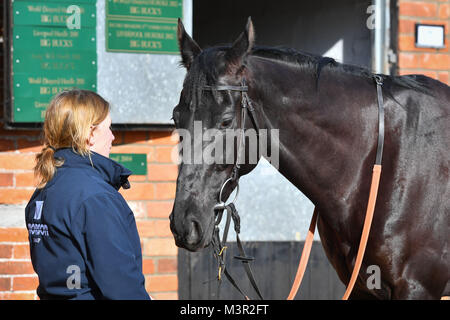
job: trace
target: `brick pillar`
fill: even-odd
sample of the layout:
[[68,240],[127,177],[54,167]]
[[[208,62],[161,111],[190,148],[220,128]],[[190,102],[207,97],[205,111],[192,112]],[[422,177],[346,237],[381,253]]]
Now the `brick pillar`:
[[[449,85],[450,83],[450,53],[449,49],[450,33],[450,4],[448,0],[424,0],[420,1],[408,0],[399,0],[399,22],[398,37],[399,59],[399,74],[423,74],[441,81]],[[445,43],[445,48],[441,49],[415,48],[415,23],[434,24],[445,25],[445,32],[446,36]]]

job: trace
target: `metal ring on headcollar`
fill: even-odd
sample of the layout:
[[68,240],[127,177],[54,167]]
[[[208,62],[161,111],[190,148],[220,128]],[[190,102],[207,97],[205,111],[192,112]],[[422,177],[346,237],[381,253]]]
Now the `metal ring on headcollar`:
[[[217,210],[226,209],[224,208],[228,205],[222,200],[222,194],[224,189],[228,182],[233,181],[233,179],[232,178],[228,178],[223,184],[220,191],[219,196],[219,203],[214,206],[214,210]],[[237,184],[236,187],[236,193],[233,200],[230,202],[228,203],[234,203],[236,200],[238,196],[239,192],[239,184]]]

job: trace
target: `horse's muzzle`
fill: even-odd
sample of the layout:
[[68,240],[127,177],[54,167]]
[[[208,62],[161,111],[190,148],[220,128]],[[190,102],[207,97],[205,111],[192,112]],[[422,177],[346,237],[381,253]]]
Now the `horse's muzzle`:
[[175,223],[173,213],[170,216],[170,227],[173,234],[175,240],[175,244],[179,247],[184,248],[190,251],[197,251],[205,247],[205,236],[204,231],[201,224],[197,219],[190,217],[185,219],[179,223]]

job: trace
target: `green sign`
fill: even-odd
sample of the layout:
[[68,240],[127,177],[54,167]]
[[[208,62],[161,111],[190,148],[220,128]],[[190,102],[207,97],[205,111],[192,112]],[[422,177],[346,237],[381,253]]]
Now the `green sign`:
[[134,175],[147,175],[147,154],[134,154],[118,153],[115,154],[110,154],[110,159],[111,159],[119,163],[128,169],[133,172]]
[[[76,1],[58,1],[54,2],[48,1],[18,1],[16,0],[14,4],[14,25],[32,25],[57,26],[66,27],[68,20],[79,8],[80,16],[80,26],[95,28],[96,26],[96,6],[91,4],[93,1]],[[70,8],[71,4],[75,4],[77,8]],[[67,13],[68,9],[70,14]]]
[[178,53],[178,49],[176,37],[177,27],[177,22],[168,22],[162,21],[158,22],[148,21],[118,20],[113,20],[109,19],[106,26],[107,40],[106,47],[108,51],[117,52],[149,52],[165,54]]
[[170,19],[177,19],[182,16],[182,0],[176,0],[172,1],[166,0],[107,0],[106,5],[107,15],[110,17],[115,17],[122,18],[126,17],[143,18],[147,19],[151,18]]
[[183,5],[182,0],[106,0],[106,50],[113,52],[157,53],[160,54],[178,54],[178,49],[176,33],[177,31],[177,19],[182,17]]
[[15,73],[22,74],[26,74],[32,70],[38,74],[45,75],[48,77],[61,76],[61,74],[67,75],[69,74],[75,76],[79,74],[93,74],[97,71],[96,51],[70,52],[67,50],[60,52],[55,51],[51,52],[42,52],[27,50],[17,50],[14,54],[15,60],[12,62]]
[[13,53],[12,57],[13,79],[13,121],[18,122],[43,122],[45,115],[45,111],[52,97],[63,90],[75,87],[95,91],[97,79],[96,28],[96,3],[92,0],[29,1],[15,0],[13,4]]
[[95,28],[81,28],[78,30],[72,30],[60,27],[48,27],[26,26],[15,26],[13,31],[14,47],[15,50],[31,50],[39,52],[47,52],[52,53],[54,52],[91,51],[91,52],[96,50],[96,35]]
[[52,96],[68,88],[84,88],[90,90],[95,90],[96,78],[95,74],[88,75],[90,74],[71,73],[62,72],[58,75],[43,75],[40,73],[27,73],[29,74],[19,73],[14,76],[14,80],[15,89],[14,87],[15,99],[18,99],[24,97],[30,97],[39,99],[39,96],[43,98],[49,102]]

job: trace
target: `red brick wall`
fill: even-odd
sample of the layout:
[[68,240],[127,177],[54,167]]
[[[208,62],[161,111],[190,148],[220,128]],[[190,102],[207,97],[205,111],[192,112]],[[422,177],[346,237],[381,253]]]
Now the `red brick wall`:
[[[446,0],[423,0],[419,1],[411,0],[399,0],[399,26],[398,31],[399,65],[399,74],[424,74],[450,85],[450,52],[449,48],[450,34],[450,1]],[[415,23],[421,23],[445,25],[446,45],[444,49],[435,49],[417,48],[414,46],[415,38],[414,34],[415,30]]]
[[[172,209],[177,175],[177,166],[171,162],[170,154],[176,142],[172,141],[170,132],[158,132],[139,131],[135,132],[114,132],[115,140],[111,153],[147,153],[148,174],[144,176],[135,176],[130,179],[132,187],[126,191],[121,191],[135,214],[143,252],[143,272],[145,276],[147,291],[156,299],[178,299],[177,264],[177,249],[170,231],[168,217]],[[0,205],[10,204],[15,205],[26,204],[34,189],[35,184],[32,170],[36,153],[41,149],[39,132],[19,130],[10,131],[3,129],[3,123],[0,123]],[[38,281],[31,264],[25,222],[22,227],[6,228],[0,226],[0,299],[36,299],[35,291]],[[4,219],[5,212],[0,212],[0,219]]]
[[38,282],[37,277],[34,273],[29,256],[29,249],[27,237],[27,232],[25,228],[0,228],[0,299],[11,299],[30,300],[36,298],[35,290]]

